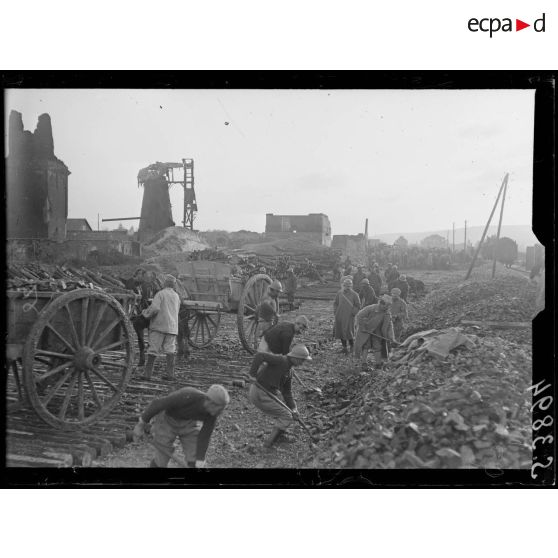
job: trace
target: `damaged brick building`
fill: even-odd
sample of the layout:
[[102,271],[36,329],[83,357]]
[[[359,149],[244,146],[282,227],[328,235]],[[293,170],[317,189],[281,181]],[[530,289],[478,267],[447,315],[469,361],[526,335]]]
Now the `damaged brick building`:
[[12,110],[9,117],[8,154],[6,161],[7,200],[8,205],[7,220],[7,239],[47,239],[62,243],[66,237],[66,221],[68,213],[68,178],[70,171],[64,163],[54,155],[54,146],[50,116],[46,114],[40,115],[34,132],[24,130],[22,114]]
[[51,119],[48,114],[40,115],[34,133],[24,129],[22,114],[12,110],[9,117],[8,130],[8,155],[6,159],[7,231],[7,250],[9,259],[43,259],[74,258],[85,260],[93,252],[115,251],[125,255],[139,256],[142,251],[139,243],[122,231],[93,231],[86,219],[68,219],[68,179],[70,172],[66,164],[55,155]]
[[266,216],[266,220],[265,237],[271,239],[300,237],[308,239],[324,246],[331,246],[331,225],[328,216],[322,213],[303,215],[275,215],[269,212]]

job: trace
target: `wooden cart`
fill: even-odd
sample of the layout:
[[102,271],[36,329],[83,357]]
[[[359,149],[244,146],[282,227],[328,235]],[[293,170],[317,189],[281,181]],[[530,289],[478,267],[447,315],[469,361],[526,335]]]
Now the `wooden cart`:
[[[46,423],[63,430],[75,430],[91,424],[108,414],[117,403],[125,389],[132,372],[134,350],[133,345],[134,333],[128,317],[137,296],[130,292],[108,294],[102,290],[84,288],[65,292],[7,291],[8,322],[7,365],[13,372],[20,401],[7,407],[20,406],[25,399]],[[21,376],[18,364],[21,363]]]
[[236,312],[239,338],[243,347],[252,354],[256,352],[259,341],[257,334],[258,325],[256,309],[272,281],[267,274],[258,274],[251,277],[244,283],[239,279],[231,276],[231,265],[210,261],[191,261],[181,264],[177,264],[178,278],[189,294],[190,300],[182,302],[181,311],[182,319],[187,321],[189,335],[188,340],[191,345],[198,348],[208,346],[216,336],[218,331],[222,312]]

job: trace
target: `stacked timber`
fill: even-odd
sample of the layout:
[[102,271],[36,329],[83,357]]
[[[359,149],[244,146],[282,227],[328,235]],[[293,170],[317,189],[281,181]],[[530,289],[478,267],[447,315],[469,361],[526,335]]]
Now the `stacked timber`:
[[84,267],[78,268],[67,265],[62,266],[41,264],[32,264],[18,265],[11,263],[7,270],[7,290],[26,291],[32,289],[38,291],[63,292],[83,288],[87,288],[99,290],[108,290],[114,293],[119,292],[123,293],[127,292],[124,284],[118,279],[106,273],[101,273]]

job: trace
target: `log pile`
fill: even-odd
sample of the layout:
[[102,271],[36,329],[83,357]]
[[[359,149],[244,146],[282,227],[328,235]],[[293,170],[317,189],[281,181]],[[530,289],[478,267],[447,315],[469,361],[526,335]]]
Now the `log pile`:
[[127,292],[123,283],[118,279],[108,274],[95,271],[83,267],[79,269],[68,265],[61,266],[41,264],[31,264],[17,265],[12,263],[8,268],[7,290],[26,291],[31,289],[39,291],[60,292],[84,288],[100,290],[108,290],[114,293],[123,293]]

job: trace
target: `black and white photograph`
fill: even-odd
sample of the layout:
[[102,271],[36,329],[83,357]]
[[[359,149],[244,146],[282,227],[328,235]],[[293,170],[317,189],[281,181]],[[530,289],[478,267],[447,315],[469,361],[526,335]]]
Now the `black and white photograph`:
[[[152,481],[250,483],[252,478],[280,484],[290,474],[290,484],[319,485],[323,478],[382,479],[386,473],[408,485],[444,478],[488,484],[506,479],[536,484],[554,478],[554,386],[533,372],[552,353],[553,339],[534,345],[534,320],[549,319],[545,240],[534,231],[536,141],[551,142],[537,135],[537,87],[526,81],[501,87],[461,86],[428,77],[419,88],[399,74],[376,85],[353,87],[342,78],[307,87],[294,80],[282,86],[229,86],[222,80],[210,86],[131,84],[69,82],[4,86],[4,122],[6,214],[6,293],[5,474],[26,483],[70,471],[87,479],[117,478]],[[544,203],[552,203],[552,183],[537,185],[549,194]]]

